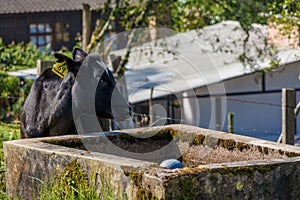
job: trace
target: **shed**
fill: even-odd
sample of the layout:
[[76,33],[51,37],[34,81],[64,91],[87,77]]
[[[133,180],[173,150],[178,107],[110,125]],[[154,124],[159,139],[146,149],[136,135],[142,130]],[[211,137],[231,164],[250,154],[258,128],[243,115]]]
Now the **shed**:
[[[276,140],[281,132],[281,88],[295,88],[299,99],[299,63],[300,48],[272,48],[267,44],[268,29],[266,25],[253,24],[253,29],[250,33],[246,46],[244,42],[247,36],[237,21],[225,21],[218,24],[206,27],[204,29],[175,34],[161,39],[156,42],[148,42],[133,48],[128,64],[129,69],[125,74],[129,100],[133,105],[137,116],[149,116],[149,100],[152,93],[153,114],[154,120],[157,125],[161,125],[169,123],[183,123],[213,129],[227,131],[227,116],[229,112],[234,112],[234,132],[241,134],[253,136],[265,139]],[[263,73],[272,63],[277,66],[275,71]],[[124,56],[124,51],[116,51],[112,54]],[[168,44],[163,47],[156,44],[164,42]],[[249,59],[242,63],[243,56],[248,56]],[[261,54],[268,51],[270,54]],[[300,132],[300,126],[296,130]],[[153,93],[150,92],[153,87]],[[298,117],[297,122],[300,122]]]
[[[76,43],[76,39],[82,32],[82,12],[83,4],[87,4],[94,10],[102,6],[105,1],[99,0],[78,0],[74,1],[66,0],[53,0],[49,1],[45,0],[0,0],[0,36],[5,44],[11,43],[12,41],[17,42],[31,42],[37,45],[42,51],[47,45],[53,50],[59,50],[63,46],[72,49]],[[92,12],[92,16],[91,23],[93,28],[95,25],[96,19],[100,17],[100,12]]]
[[[156,125],[161,125],[175,123],[189,124],[206,128],[227,131],[228,126],[227,116],[230,112],[234,113],[234,133],[276,141],[281,132],[281,88],[295,88],[297,93],[297,101],[300,100],[299,74],[300,70],[300,48],[284,48],[278,47],[275,51],[269,49],[273,53],[264,55],[258,59],[259,51],[268,49],[267,41],[268,26],[254,24],[246,47],[249,58],[253,59],[253,63],[240,63],[240,57],[244,52],[244,45],[245,33],[236,21],[225,21],[221,23],[206,27],[201,30],[196,30],[178,34],[173,33],[155,42],[148,42],[134,48],[132,50],[125,74],[126,83],[129,102],[133,105],[135,117],[139,118],[149,116],[149,103],[152,87],[153,91],[152,99],[153,109],[152,116]],[[278,61],[276,70],[264,72],[270,65],[271,60]],[[124,56],[127,50],[117,50],[110,53],[115,55]],[[166,49],[156,45],[165,42],[170,46]],[[300,120],[297,116],[297,124],[300,124]],[[296,131],[300,133],[300,125]],[[18,72],[18,76],[25,72]]]

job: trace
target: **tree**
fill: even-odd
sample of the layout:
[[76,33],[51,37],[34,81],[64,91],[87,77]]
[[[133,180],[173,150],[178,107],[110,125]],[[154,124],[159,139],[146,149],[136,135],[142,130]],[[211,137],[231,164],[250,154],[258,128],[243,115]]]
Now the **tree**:
[[[299,1],[287,0],[197,0],[140,0],[133,4],[128,0],[117,0],[112,8],[111,1],[107,1],[103,10],[102,9],[103,17],[98,23],[89,46],[89,52],[100,42],[104,40],[104,34],[111,29],[113,22],[124,28],[123,30],[130,30],[141,27],[148,27],[150,17],[155,16],[157,27],[166,27],[179,32],[183,32],[196,29],[200,29],[208,25],[211,25],[226,20],[233,20],[238,21],[247,36],[244,40],[244,51],[237,59],[245,65],[250,65],[253,69],[257,69],[259,59],[271,58],[270,66],[278,66],[279,60],[272,58],[277,49],[267,43],[267,38],[264,39],[264,47],[257,49],[258,54],[254,57],[249,56],[248,49],[253,47],[249,47],[249,41],[250,33],[253,29],[253,23],[263,24],[267,24],[269,18],[274,18],[279,24],[279,21],[284,22],[289,21],[284,29],[288,34],[292,25],[298,24],[300,5]],[[124,67],[129,57],[130,51],[129,51],[120,63],[122,72],[124,71]],[[104,58],[110,50],[109,46],[104,52]],[[127,44],[129,50],[132,44]],[[279,19],[278,14],[281,16]]]
[[279,25],[281,25],[281,32],[289,37],[291,37],[292,32],[295,26],[299,28],[300,22],[300,1],[298,0],[283,0],[279,1],[275,1],[269,2],[269,10],[268,15],[273,23],[278,26]]

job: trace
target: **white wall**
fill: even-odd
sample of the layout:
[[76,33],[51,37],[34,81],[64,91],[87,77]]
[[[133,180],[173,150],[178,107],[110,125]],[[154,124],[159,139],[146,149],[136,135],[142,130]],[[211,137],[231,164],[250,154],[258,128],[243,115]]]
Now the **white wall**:
[[[234,132],[237,133],[254,136],[266,139],[276,139],[281,132],[281,92],[277,93],[267,93],[251,95],[227,96],[223,99],[221,116],[225,121],[222,130],[227,132],[227,114],[230,112],[234,112]],[[293,63],[286,66],[283,71],[269,73],[265,75],[266,90],[281,90],[281,88],[300,88],[300,80],[298,79],[300,70],[298,66],[300,66],[300,63]],[[261,76],[259,73],[255,73],[225,81],[223,83],[226,89],[226,93],[254,91],[261,91]],[[216,118],[215,113],[215,103],[214,98],[199,98],[200,116],[200,122],[198,126],[215,129]],[[198,95],[207,94],[207,88],[199,88],[195,90]],[[297,118],[297,131],[300,135],[300,115]],[[297,102],[300,101],[300,92],[297,92]]]

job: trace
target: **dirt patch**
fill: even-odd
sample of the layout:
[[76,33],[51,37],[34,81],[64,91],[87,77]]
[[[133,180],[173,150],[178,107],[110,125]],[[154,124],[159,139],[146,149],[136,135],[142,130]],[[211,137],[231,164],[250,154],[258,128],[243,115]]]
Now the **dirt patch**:
[[256,148],[254,147],[250,149],[245,150],[233,149],[229,150],[225,148],[217,146],[213,148],[208,146],[202,145],[194,145],[190,146],[183,156],[183,164],[187,167],[195,167],[199,165],[217,163],[238,162],[238,161],[261,160],[274,159],[287,158],[287,156],[281,154],[276,150],[268,149],[264,151],[260,151],[260,148]]
[[169,144],[173,139],[173,137],[169,134],[162,135],[158,135],[148,138],[139,138],[128,135],[123,134],[118,136],[108,137],[108,138],[112,143],[113,144],[120,148],[129,152],[138,153],[147,153],[159,150],[160,149]]
[[[176,148],[175,150],[179,152],[172,155],[176,156],[171,158],[177,159],[181,155],[182,162],[185,167],[195,167],[199,165],[218,163],[224,163],[244,161],[258,160],[278,159],[297,156],[295,155],[290,155],[286,152],[282,151],[236,141],[232,139],[225,140],[218,138],[199,136],[192,140],[184,140],[181,138],[174,139],[174,136],[168,131],[162,131],[150,137],[141,138],[122,133],[108,136],[106,138],[102,137],[84,138],[86,139],[79,138],[63,141],[65,140],[60,140],[48,141],[48,143],[70,147],[85,150],[122,156],[138,159],[147,160],[153,162],[161,162],[164,157],[165,156],[170,159],[171,152],[166,152],[161,158],[155,157],[151,158],[143,157],[143,153],[149,153],[157,151],[167,146],[172,142],[174,142]],[[125,151],[112,148],[113,146]],[[135,153],[131,155],[126,152]]]

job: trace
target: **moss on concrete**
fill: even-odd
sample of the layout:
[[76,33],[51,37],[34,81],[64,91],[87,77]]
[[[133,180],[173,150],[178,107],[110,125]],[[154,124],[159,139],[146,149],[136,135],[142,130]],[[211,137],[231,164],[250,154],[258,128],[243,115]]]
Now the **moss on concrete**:
[[85,148],[81,138],[70,138],[66,139],[55,139],[47,140],[43,141],[43,142],[56,145],[67,147],[74,148],[83,149],[81,150],[86,150],[86,148]]
[[263,147],[263,153],[267,155],[269,153],[269,149],[267,147]]
[[232,167],[225,167],[217,170],[221,174],[229,174],[238,175],[245,174],[249,176],[253,176],[255,172],[266,173],[271,171],[275,169],[276,169],[277,166],[275,165],[263,165],[259,166],[250,166]]
[[249,150],[251,149],[251,146],[248,144],[246,144],[241,142],[237,142],[236,144],[236,148],[240,150],[240,151]]
[[287,155],[285,156],[292,157],[300,156],[300,154],[293,152],[286,152],[285,154]]
[[159,135],[163,135],[170,134],[174,139],[177,135],[178,136],[179,131],[172,128],[166,128],[161,130],[157,133],[158,137]]
[[184,199],[186,200],[190,200],[194,199],[195,193],[194,195],[193,186],[194,188],[192,177],[188,177],[182,184],[182,187],[184,195]]
[[196,135],[195,135],[194,139],[193,144],[198,145],[202,145],[204,143],[205,137],[204,135],[198,134]]
[[135,186],[139,186],[141,185],[142,177],[142,173],[136,172],[125,172],[125,175],[130,177],[130,178],[133,182],[135,185]]
[[137,192],[136,198],[134,199],[139,200],[164,200],[162,199],[158,198],[151,193],[153,192],[143,189],[144,188],[139,188]]
[[126,176],[130,177],[130,178],[134,184],[134,185],[137,189],[137,191],[134,198],[136,200],[164,200],[161,198],[159,198],[149,190],[146,189],[142,187],[142,176],[143,172],[137,171],[126,171],[125,174]]
[[244,184],[240,181],[239,180],[236,184],[236,189],[239,191],[243,190],[244,186]]
[[222,140],[222,146],[227,149],[230,150],[234,150],[232,149],[236,148],[236,142],[233,140],[227,139],[229,140],[223,140],[222,138],[221,142]]
[[63,184],[66,184],[67,186],[67,182],[72,181],[71,182],[75,187],[84,188],[89,188],[89,186],[88,177],[85,171],[80,167],[79,163],[75,160],[68,165],[66,166],[65,167],[62,174],[58,177],[61,179],[63,179],[67,181]]

